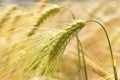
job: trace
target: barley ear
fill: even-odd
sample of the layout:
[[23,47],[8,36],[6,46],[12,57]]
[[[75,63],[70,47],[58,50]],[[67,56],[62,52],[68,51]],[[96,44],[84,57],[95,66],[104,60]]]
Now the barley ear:
[[50,1],[51,0],[40,0],[40,2],[39,0],[40,4],[38,4],[37,9],[37,13],[41,13],[43,10],[47,5]]
[[15,5],[13,5],[9,7],[0,21],[0,31],[1,29],[2,28],[4,23],[8,20],[10,16],[17,8],[17,6]]
[[[46,65],[50,65],[55,61],[56,61],[60,60],[63,53],[68,43],[74,35],[76,31],[77,31],[83,28],[85,24],[83,21],[79,20],[77,21],[75,21],[75,22],[71,24],[67,27],[64,29],[62,30],[65,30],[61,33],[57,33],[59,34],[55,36],[57,37],[53,39],[55,39],[54,43],[55,42],[53,46],[52,45],[53,48],[51,52],[50,50],[50,55],[48,60],[48,64]],[[42,75],[45,73],[46,69],[46,67],[43,71]]]
[[16,14],[11,21],[11,23],[9,31],[9,35],[10,35],[14,34],[14,30],[17,28],[15,27],[17,22],[18,22],[21,16],[21,14]]
[[[31,45],[28,46],[30,47],[27,47],[27,50],[24,56],[20,58],[19,64],[20,65],[16,67],[15,70],[13,79],[15,80],[16,77],[19,77],[19,76],[15,74],[23,74],[27,75],[29,74],[30,76],[25,76],[20,77],[22,79],[20,80],[26,79],[26,80],[31,76],[31,75],[35,75],[36,74],[39,75],[44,75],[48,73],[51,68],[52,68],[52,69],[56,67],[61,60],[65,49],[68,43],[75,34],[76,31],[80,30],[84,27],[85,23],[84,21],[79,20],[75,21],[68,26],[63,29],[60,29],[53,31],[46,35],[44,35],[42,34],[46,32],[40,32],[41,36],[35,36],[40,39],[35,40],[37,39],[35,37],[34,40],[31,36],[30,38],[31,40],[26,42],[21,42],[22,45],[18,44],[19,45],[16,45],[15,49],[13,49],[12,53],[16,53],[17,52],[13,50],[21,50],[22,46],[27,45],[25,44],[30,44],[31,42],[32,39],[35,42]],[[36,44],[37,43],[36,47],[34,44]],[[17,61],[16,64],[18,64]],[[31,73],[35,73],[34,72],[36,73],[34,74]],[[14,63],[13,66],[15,65]],[[32,51],[31,49],[32,47]],[[26,60],[25,62],[24,60],[25,60]],[[24,62],[23,64],[23,60]]]
[[39,15],[41,16],[38,16],[37,20],[33,23],[33,27],[32,28],[28,34],[27,36],[31,36],[34,35],[40,26],[45,20],[51,16],[52,16],[57,13],[59,12],[60,8],[59,6],[55,5],[53,6],[55,7],[50,8],[45,11],[44,11]]

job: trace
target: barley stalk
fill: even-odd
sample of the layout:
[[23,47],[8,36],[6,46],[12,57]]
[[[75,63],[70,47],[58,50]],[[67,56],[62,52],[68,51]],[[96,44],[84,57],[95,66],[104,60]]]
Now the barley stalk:
[[[76,31],[76,35],[78,47],[78,60],[81,60],[80,59],[80,51],[82,54],[82,58],[84,67],[85,79],[86,80],[88,80],[87,70],[86,66],[86,62],[83,50],[82,45],[79,39],[77,32]],[[81,52],[80,50],[81,48]],[[80,61],[78,61],[78,62],[79,62]],[[80,69],[79,70],[80,72]]]
[[102,28],[105,33],[107,39],[110,52],[111,60],[112,60],[112,64],[114,75],[114,79],[117,80],[118,80],[117,70],[116,65],[116,61],[114,57],[112,49],[110,40],[107,32],[103,25],[97,21],[93,20],[89,20],[86,22],[95,22],[101,26],[99,27],[103,27]]

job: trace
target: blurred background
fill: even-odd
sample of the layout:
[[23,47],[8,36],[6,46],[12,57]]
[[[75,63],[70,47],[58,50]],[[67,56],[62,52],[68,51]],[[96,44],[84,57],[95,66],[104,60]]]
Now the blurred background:
[[[36,2],[41,0],[0,0],[0,2]],[[53,1],[99,1],[97,0],[50,0]],[[107,0],[110,1],[120,1],[118,0]],[[101,1],[103,0],[98,0]]]
[[[7,79],[1,79],[1,77],[4,78],[3,76],[7,77],[12,76],[7,72],[12,70],[8,69],[11,68],[11,64],[13,64],[12,67],[13,67],[18,64],[19,57],[20,59],[22,54],[23,57],[25,50],[27,54],[28,52],[26,50],[19,48],[13,48],[13,45],[16,45],[16,42],[24,46],[21,47],[25,47],[28,48],[28,45],[24,45],[24,44],[21,40],[25,38],[24,36],[28,30],[29,29],[31,29],[32,25],[36,20],[36,19],[40,13],[44,12],[45,10],[50,8],[54,6],[53,5],[48,3],[49,4],[42,9],[40,3],[36,4],[27,4],[28,6],[19,4],[19,2],[32,2],[43,1],[41,0],[0,0],[0,2],[11,2],[16,4],[18,8],[15,10],[9,10],[9,8],[13,7],[13,4],[2,4],[0,9],[2,13],[0,13],[0,18],[2,22],[3,19],[3,23],[0,27],[2,26],[2,29],[0,33],[0,80],[9,80]],[[114,54],[114,55],[116,59],[118,76],[120,77],[120,35],[120,5],[119,0],[49,0],[53,3],[57,2],[56,3],[63,6],[68,7],[74,14],[76,18],[77,19],[81,19],[86,21],[92,19],[96,20],[102,23],[106,29],[109,35],[111,41]],[[86,27],[79,33],[79,37],[82,43],[84,50],[87,68],[88,72],[88,76],[89,80],[114,80],[113,77],[113,73],[111,61],[111,57],[110,55],[108,46],[105,35],[101,28],[95,23],[87,23]],[[85,77],[84,76],[83,74],[78,74],[78,56],[76,38],[73,38],[66,48],[65,52],[60,68],[60,79],[58,80],[79,80],[79,77],[82,78],[81,76]],[[70,13],[67,9],[62,8],[59,13],[58,13],[54,16],[52,16],[44,22],[41,26],[50,29],[60,29],[71,23],[73,19]],[[35,43],[36,44],[38,42],[32,41],[31,41],[29,45],[30,46]],[[61,74],[65,76],[65,78],[69,78],[67,79],[62,79]],[[84,67],[82,64],[82,73],[85,73],[84,72]],[[38,50],[33,47],[34,48],[30,51]],[[6,67],[7,65],[6,71],[4,70],[4,66]],[[8,79],[11,80],[19,80],[17,79]],[[12,53],[9,49],[13,50]],[[37,35],[38,33],[39,35],[39,29],[38,31]],[[11,55],[9,57],[9,54],[13,54]],[[17,1],[18,3],[17,5],[16,3]],[[32,80],[34,79],[29,79]]]
[[0,0],[0,2],[25,2],[30,1],[28,2],[33,1],[34,2],[35,1],[39,1],[37,0]]

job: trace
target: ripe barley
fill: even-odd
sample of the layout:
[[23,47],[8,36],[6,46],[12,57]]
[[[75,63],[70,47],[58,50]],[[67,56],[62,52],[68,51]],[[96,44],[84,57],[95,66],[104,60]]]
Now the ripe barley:
[[[74,35],[76,31],[82,29],[84,27],[85,23],[84,21],[78,20],[71,24],[67,27],[61,30],[58,30],[52,31],[48,34],[45,36],[44,32],[40,32],[41,36],[37,36],[38,39],[39,37],[39,41],[37,38],[37,40],[31,39],[29,43],[29,41],[24,42],[20,42],[25,45],[30,44],[31,44],[31,41],[33,45],[30,45],[27,49],[22,47],[22,45],[18,44],[13,50],[12,52],[15,53],[20,52],[17,50],[22,50],[19,48],[23,48],[24,52],[25,52],[24,56],[21,57],[20,60],[17,61],[15,62],[13,62],[13,66],[16,64],[17,66],[17,62],[19,61],[19,65],[19,66],[14,67],[16,68],[12,71],[16,71],[12,73],[15,74],[12,77],[12,79],[26,79],[26,80],[30,78],[31,76],[38,75],[42,75],[46,73],[47,72],[49,73],[50,68],[52,68],[56,67],[56,66],[61,59],[61,58],[66,46],[70,40]],[[26,76],[19,76],[17,75],[22,74]],[[31,40],[35,41],[34,44]],[[14,61],[13,59],[12,61]],[[23,62],[24,60],[24,64]]]
[[17,8],[17,6],[16,5],[12,5],[11,7],[10,5],[10,9],[9,7],[6,12],[5,12],[3,17],[2,15],[2,19],[0,21],[0,31],[1,29],[2,28],[4,23],[9,19],[11,14],[13,14],[13,13]]
[[59,12],[60,8],[59,6],[55,5],[54,6],[54,7],[48,9],[40,14],[40,16],[38,16],[37,20],[36,20],[34,24],[33,22],[33,27],[32,28],[28,34],[28,36],[31,36],[35,34],[35,33],[43,22],[48,18],[51,16],[52,16],[58,12]]

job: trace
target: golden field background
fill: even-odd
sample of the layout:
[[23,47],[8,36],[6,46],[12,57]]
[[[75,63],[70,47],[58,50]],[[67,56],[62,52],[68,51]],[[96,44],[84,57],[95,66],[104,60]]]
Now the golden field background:
[[[43,2],[42,1],[35,3],[1,3],[0,6],[0,12],[1,10],[0,17],[0,80],[20,80],[23,78],[19,79],[24,75],[18,71],[15,75],[19,75],[18,77],[12,78],[14,75],[14,71],[13,70],[16,66],[20,66],[20,64],[24,63],[25,60],[30,58],[29,56],[25,57],[25,59],[21,61],[21,57],[24,57],[24,55],[30,47],[30,50],[27,52],[33,52],[39,48],[35,47],[32,48],[33,44],[34,45],[40,44],[39,39],[36,41],[32,40],[31,41],[27,35],[30,30],[31,30],[32,26],[36,21],[41,14],[43,12],[47,9],[48,9],[54,6],[54,4],[61,6],[69,8],[73,13],[77,19],[85,20],[85,21],[93,19],[98,21],[103,24],[107,31],[109,35],[112,46],[114,56],[116,60],[116,62],[118,77],[120,76],[120,64],[119,66],[120,58],[120,36],[119,38],[120,32],[120,8],[119,10],[120,2],[118,1],[111,1],[107,0],[99,1],[74,1],[70,0],[62,1],[56,1],[53,3],[55,4],[49,2],[43,3],[44,1],[50,1],[48,0],[43,0]],[[110,53],[105,35],[102,29],[98,24],[94,23],[90,22],[92,23],[87,23],[87,24],[79,33],[79,38],[82,42],[83,48],[85,55],[86,64],[88,73],[88,79],[91,80],[114,80]],[[82,66],[81,73],[78,73],[78,58],[77,45],[75,37],[69,42],[69,43],[66,48],[63,56],[59,66],[59,70],[57,72],[53,73],[54,72],[48,73],[51,75],[45,75],[41,77],[35,75],[30,78],[24,80],[80,80],[84,80],[84,74],[83,63]],[[41,24],[41,27],[37,31],[35,36],[39,37],[39,35],[41,31],[41,29],[45,30],[60,29],[64,28],[72,22],[73,20],[72,16],[68,9],[64,8],[61,8],[60,11],[53,16],[51,16]],[[43,36],[48,35],[48,33],[44,34],[43,35]],[[26,42],[22,42],[22,40],[27,40]],[[18,47],[14,47],[17,43]]]

